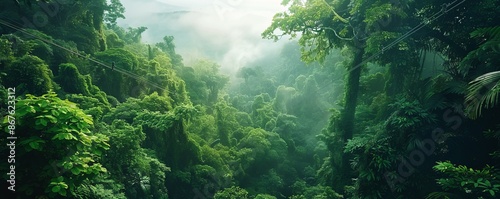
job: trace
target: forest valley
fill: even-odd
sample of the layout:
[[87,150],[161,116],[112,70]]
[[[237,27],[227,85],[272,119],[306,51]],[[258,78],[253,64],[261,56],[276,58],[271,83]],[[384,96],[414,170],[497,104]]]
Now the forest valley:
[[[0,0],[0,82],[2,125],[0,170],[3,175],[2,197],[11,198],[140,199],[273,199],[400,198],[404,199],[479,198],[497,198],[500,194],[500,119],[499,115],[500,71],[500,4],[498,0],[464,1],[426,0],[334,0],[282,1],[289,10],[275,15],[271,25],[262,32],[263,39],[279,40],[284,35],[292,38],[277,57],[258,60],[238,70],[236,78],[222,74],[218,63],[206,58],[186,65],[176,50],[173,37],[165,33],[164,41],[154,44],[142,43],[141,36],[147,27],[125,28],[118,26],[116,20],[124,17],[124,8],[119,0]],[[7,159],[11,151],[9,133],[15,126],[15,192],[8,190],[11,166]],[[15,112],[7,108],[13,98],[15,92]]]

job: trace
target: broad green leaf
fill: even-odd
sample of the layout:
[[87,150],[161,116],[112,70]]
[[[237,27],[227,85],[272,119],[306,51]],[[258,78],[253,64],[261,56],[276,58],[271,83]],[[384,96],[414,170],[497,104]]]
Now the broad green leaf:
[[31,148],[36,150],[40,150],[40,146],[38,142],[30,142],[29,144]]
[[63,195],[61,196],[66,196],[67,195],[67,191],[65,189],[61,189],[59,192],[59,194]]
[[491,184],[489,180],[485,180],[485,182],[486,186],[491,187]]
[[70,133],[60,133],[56,134],[55,136],[53,136],[52,140],[77,140],[77,138]]
[[50,119],[48,120],[52,123],[57,123],[57,118],[53,117],[55,116],[50,115],[46,115],[45,118]]
[[102,154],[102,151],[98,149],[94,149],[93,152],[95,154],[99,156],[103,155]]
[[80,143],[79,142],[76,146],[78,151],[82,151],[83,149],[83,145]]
[[76,175],[80,174],[81,170],[75,167],[74,166],[71,170],[71,172],[75,175]]
[[45,119],[41,118],[39,119],[37,119],[35,123],[37,125],[41,125],[45,127],[47,126],[47,121]]
[[52,192],[57,193],[60,191],[61,187],[59,185],[55,185],[57,186],[52,187]]
[[73,168],[73,163],[71,162],[66,162],[64,163],[63,164],[64,168],[68,170]]

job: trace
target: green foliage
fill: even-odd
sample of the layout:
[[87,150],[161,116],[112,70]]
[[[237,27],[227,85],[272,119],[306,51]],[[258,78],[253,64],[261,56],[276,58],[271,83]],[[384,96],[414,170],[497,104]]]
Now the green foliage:
[[492,198],[496,196],[500,191],[500,181],[498,180],[499,174],[497,170],[493,167],[488,165],[482,169],[477,169],[469,168],[463,165],[455,165],[448,161],[444,162],[439,162],[432,168],[436,171],[444,174],[448,177],[444,178],[440,178],[436,180],[439,185],[445,190],[457,190],[464,195],[468,195],[471,197],[481,197]]
[[215,149],[210,147],[209,145],[205,145],[201,147],[201,154],[202,162],[207,165],[212,167],[218,171],[220,173],[224,173],[225,176],[228,177],[232,175],[231,172],[232,172],[226,164],[229,160],[225,159],[222,158],[222,156],[219,151]]
[[171,101],[174,101],[170,98],[165,96],[159,96],[156,92],[139,99],[135,98],[129,98],[123,103],[121,103],[111,110],[108,114],[104,115],[103,120],[108,123],[112,123],[113,119],[121,119],[126,121],[131,124],[136,116],[137,117],[142,111],[147,110],[153,112],[155,111],[161,113],[166,113],[172,109]]
[[379,5],[373,6],[366,10],[364,22],[368,24],[366,25],[371,28],[379,28],[373,26],[379,26],[379,22],[393,16],[391,16],[391,14],[395,14],[403,18],[407,16],[405,12],[400,8],[396,5],[391,3],[380,3]]
[[497,57],[500,52],[500,50],[498,47],[500,44],[500,26],[492,26],[494,27],[479,28],[475,30],[470,33],[470,37],[474,39],[480,39],[484,41],[475,49],[469,52],[464,58],[460,64],[459,68],[460,72],[465,75],[470,74],[475,72],[474,68],[478,67],[482,67],[490,71],[483,71],[486,72],[490,72],[492,68],[497,67],[498,61],[490,58],[493,56]]
[[191,179],[189,179],[189,184],[194,188],[201,190],[208,184],[213,183],[212,180],[220,180],[218,179],[214,179],[216,173],[216,169],[210,166],[198,164],[193,166],[190,169],[190,174]]
[[500,63],[496,60],[490,58],[498,56],[499,51],[498,47],[500,44],[500,26],[492,26],[494,27],[479,28],[470,33],[470,37],[476,39],[480,39],[484,41],[475,49],[469,52],[466,57],[462,61],[458,69],[463,75],[479,76],[469,83],[465,101],[467,105],[466,110],[465,110],[469,117],[476,120],[481,114],[482,109],[486,109],[491,108],[498,103],[499,79],[500,76],[498,70],[492,72]]
[[[31,54],[36,56],[48,62],[54,54],[54,51],[50,45],[45,42],[38,40],[33,39],[29,41],[33,45],[31,50]],[[35,30],[29,29],[28,31],[29,33],[45,40],[51,41],[54,42],[54,39],[50,36],[49,36],[42,32]]]
[[141,143],[145,140],[145,135],[141,127],[134,127],[122,120],[114,120],[110,127],[111,130],[105,134],[110,138],[111,151],[107,152],[105,160],[110,167],[115,172],[122,173],[120,166],[124,165],[129,165],[133,160],[137,158],[139,150],[141,147]]
[[33,35],[37,37],[47,41],[54,42],[54,38],[40,31],[32,29],[25,29],[26,34],[18,32],[14,34],[2,35],[2,38],[8,39],[11,43],[11,47],[14,52],[14,56],[21,57],[28,54],[36,56],[40,58],[49,64],[54,55],[54,51],[52,47],[47,43],[37,39],[27,36],[27,34]]
[[289,104],[291,100],[296,94],[297,91],[292,87],[286,87],[282,85],[278,87],[275,96],[276,96],[273,104],[273,108],[278,111],[285,113],[287,113],[289,108],[291,108]]
[[[94,198],[98,199],[102,198],[117,199],[126,199],[125,195],[124,194],[119,192],[120,191],[124,191],[119,188],[117,189],[119,190],[108,189],[109,184],[100,184],[94,185],[86,183],[78,187],[75,191],[74,198],[77,199],[83,199]],[[117,183],[115,182],[111,180],[111,183]],[[118,185],[114,184],[115,188]]]
[[119,37],[115,32],[111,32],[106,35],[106,43],[109,49],[110,48],[123,48],[125,46],[125,42],[119,38]]
[[418,101],[407,101],[406,99],[402,99],[390,105],[390,106],[395,108],[397,112],[394,116],[387,121],[387,126],[390,130],[395,129],[405,129],[417,126],[426,122],[433,122],[432,118],[426,110],[420,105]]
[[269,193],[275,195],[279,195],[279,189],[285,186],[281,172],[272,168],[279,168],[281,165],[286,164],[287,154],[287,144],[276,132],[269,132],[262,129],[256,129],[248,128],[244,131],[248,133],[239,142],[236,148],[236,164],[232,166],[235,170],[234,174],[236,179],[241,183],[239,184],[248,186],[248,190],[253,194],[262,193]]
[[135,98],[128,98],[124,103],[120,103],[107,114],[103,116],[103,121],[109,124],[113,122],[114,119],[121,119],[127,121],[128,123],[132,123],[134,118],[136,117],[143,108],[143,107],[140,106],[140,100]]
[[180,75],[182,78],[186,83],[186,88],[188,91],[189,96],[191,101],[195,104],[205,104],[208,97],[208,90],[206,87],[205,82],[202,81],[195,72],[194,68],[190,67],[181,67],[180,71]]
[[306,197],[302,195],[294,195],[292,196],[291,196],[287,199],[306,199]]
[[375,96],[380,93],[384,92],[384,85],[386,81],[384,74],[380,73],[371,74],[361,79],[360,84],[360,89],[361,99],[367,104],[371,104],[371,100],[374,98],[370,96]]
[[258,166],[264,168],[269,168],[274,164],[278,163],[284,160],[284,154],[286,154],[287,148],[286,142],[276,133],[266,131],[262,129],[254,129],[249,131],[247,135],[238,143],[238,148],[242,149],[247,148],[252,149],[251,159],[255,160]]
[[[388,134],[393,136],[391,143],[397,148],[411,150],[418,146],[421,146],[421,140],[423,140],[426,128],[429,124],[433,124],[436,120],[435,116],[431,114],[417,101],[409,101],[405,99],[401,99],[390,105],[388,105],[396,110],[384,123],[386,130]],[[403,144],[407,144],[406,146]]]
[[98,93],[91,95],[93,96],[85,96],[81,94],[67,94],[65,98],[72,102],[73,102],[78,104],[80,108],[84,110],[88,115],[92,115],[95,121],[100,121],[101,117],[111,109],[111,104],[108,100],[107,96],[104,92],[100,91],[96,92]]
[[164,96],[159,96],[159,94],[155,92],[151,94],[144,97],[140,102],[140,106],[141,106],[148,109],[149,110],[153,111],[166,112],[172,110],[172,99]]
[[250,97],[256,96],[257,95],[266,93],[270,95],[274,95],[277,87],[275,77],[273,77],[273,74],[266,73],[265,68],[261,67],[256,67],[248,68],[244,67],[237,72],[237,77],[242,78],[244,81],[240,83],[237,87],[239,93],[247,95]]
[[32,50],[34,43],[25,41],[18,36],[13,34],[7,34],[1,36],[2,46],[1,45],[2,53],[1,51],[2,58],[1,60],[6,63],[12,62],[11,61],[15,58],[12,56],[21,57],[28,54],[32,51]]
[[465,98],[466,104],[467,104],[466,111],[471,119],[477,119],[481,114],[482,109],[492,108],[492,107],[496,106],[499,101],[500,87],[500,71],[495,71],[480,76],[475,79],[469,83],[468,92]]
[[[237,72],[240,84],[231,86],[230,94],[225,92],[230,80],[220,72],[220,65],[210,60],[199,60],[187,67],[183,65],[181,56],[177,54],[173,36],[166,36],[156,45],[141,44],[141,36],[147,27],[123,28],[116,26],[116,19],[124,17],[124,6],[117,0],[96,0],[67,2],[1,0],[0,16],[8,16],[13,24],[27,23],[23,17],[48,13],[47,8],[57,10],[57,16],[48,16],[46,25],[25,31],[46,41],[25,36],[11,28],[0,27],[0,85],[1,103],[6,104],[7,87],[16,87],[18,99],[16,132],[24,132],[16,150],[16,178],[20,181],[18,192],[22,198],[190,198],[197,197],[216,198],[291,198],[295,199],[370,198],[489,198],[499,197],[498,174],[494,167],[458,166],[441,161],[433,168],[441,173],[437,183],[447,192],[438,192],[432,180],[430,160],[416,168],[416,172],[393,190],[389,189],[385,174],[395,175],[401,157],[422,146],[422,142],[439,123],[451,128],[447,113],[441,118],[440,113],[465,102],[466,112],[477,121],[462,120],[453,138],[437,145],[434,155],[428,158],[438,160],[467,157],[465,152],[459,154],[453,143],[465,137],[482,144],[476,150],[475,163],[495,163],[498,153],[498,131],[491,130],[484,136],[471,133],[480,129],[496,129],[495,111],[481,112],[498,104],[498,77],[499,63],[498,54],[499,30],[496,26],[498,1],[466,2],[451,10],[440,1],[335,0],[283,1],[288,11],[276,14],[270,27],[262,33],[263,37],[277,40],[283,36],[300,37],[298,43],[287,44],[278,57],[257,58]],[[443,64],[434,69],[447,74],[420,80],[423,68],[435,67],[417,62],[428,62],[422,54],[442,55]],[[58,98],[52,93],[37,98],[26,93],[41,95],[52,90],[73,103]],[[90,56],[107,65],[116,64],[113,70],[91,62]],[[440,20],[428,20],[441,10],[454,13],[439,15]],[[428,22],[417,31],[405,34],[422,21]],[[335,107],[326,130],[328,111],[330,107]],[[399,42],[391,48],[383,48],[395,41]],[[343,195],[337,194],[332,188],[344,191]],[[463,17],[464,10],[473,17]],[[85,55],[80,57],[67,49]],[[5,130],[8,120],[4,120],[2,126]],[[124,71],[140,79],[130,78]],[[56,47],[44,41],[56,42]],[[492,157],[482,157],[493,151]]]
[[[100,157],[104,151],[109,149],[108,137],[99,133],[92,133],[93,123],[92,118],[76,107],[76,104],[57,98],[53,92],[39,97],[28,95],[26,99],[22,99],[17,102],[16,116],[18,125],[17,132],[23,132],[25,138],[19,143],[19,147],[16,159],[19,161],[19,165],[24,165],[25,171],[15,177],[24,182],[20,187],[21,193],[34,196],[42,195],[44,192],[53,198],[57,195],[65,196],[73,194],[75,190],[85,179],[92,178],[108,171],[99,162]],[[2,126],[6,127],[6,119]],[[31,164],[34,162],[38,164]]]
[[279,13],[274,16],[272,25],[265,30],[261,35],[265,38],[277,40],[282,36],[273,33],[278,29],[282,31],[282,35],[289,35],[293,38],[297,36],[297,32],[301,32],[299,43],[301,45],[302,59],[307,62],[312,62],[317,60],[324,61],[324,59],[333,45],[342,45],[335,40],[333,44],[329,38],[327,31],[330,31],[328,26],[325,24],[316,24],[322,22],[326,19],[339,22],[340,20],[341,33],[340,37],[346,37],[343,33],[342,28],[347,21],[338,15],[332,16],[337,13],[324,1],[320,0],[315,0],[313,1],[308,1],[304,3],[300,1],[283,1],[283,4],[290,6],[288,12]]
[[113,48],[102,52],[99,52],[95,54],[96,58],[107,63],[112,63],[110,62],[115,61],[115,65],[118,67],[123,69],[127,71],[132,71],[137,67],[138,63],[137,58],[135,55],[128,51],[120,48]]
[[187,127],[187,131],[198,136],[203,140],[201,141],[200,139],[199,143],[207,142],[208,143],[214,142],[219,139],[217,133],[217,128],[215,118],[214,116],[207,114],[200,114],[196,116],[192,118],[192,119]]
[[193,116],[197,110],[192,105],[185,105],[183,106],[178,106],[173,110],[166,113],[143,111],[134,118],[134,125],[142,125],[143,129],[146,134],[145,147],[152,149],[156,152],[160,160],[175,169],[184,168],[201,161],[200,152],[200,147],[198,143],[194,141],[184,129],[185,129],[184,121],[188,121]]
[[149,190],[152,197],[152,198],[157,199],[168,199],[167,189],[166,189],[165,185],[166,177],[165,173],[171,169],[167,167],[163,164],[163,163],[156,159],[151,159],[150,164],[150,175],[149,173],[150,179],[150,183],[149,181],[150,188]]
[[293,194],[295,194],[288,198],[291,199],[302,199],[306,198],[317,199],[338,199],[343,198],[343,196],[333,191],[331,187],[318,185],[316,186],[311,186],[306,183],[307,182],[301,181],[297,181],[291,186],[293,190]]
[[0,38],[0,65],[2,68],[0,69],[4,70],[5,65],[9,64],[11,63],[14,57],[13,56],[13,52],[11,48],[11,44],[8,39]]
[[281,190],[284,186],[284,182],[280,175],[274,170],[276,169],[270,169],[269,172],[268,172],[260,177],[259,178],[256,182],[252,182],[251,191],[251,192],[262,193],[269,193],[273,195],[278,195],[280,194],[279,190]]
[[[214,112],[215,112],[218,137],[223,145],[228,146],[232,145],[231,144],[229,139],[233,137],[233,133],[240,128],[240,125],[236,117],[236,114],[238,110],[228,105],[223,101],[219,101],[216,105],[215,103]],[[233,145],[237,143],[232,143]]]
[[[106,93],[115,97],[121,101],[123,101],[129,96],[137,95],[137,94],[130,92],[135,89],[134,87],[138,85],[136,80],[115,71],[111,69],[105,68],[99,65],[94,68],[93,80],[98,87]],[[138,65],[138,61],[136,56],[130,52],[126,50],[118,48],[113,48],[105,51],[96,53],[95,58],[108,65],[111,65],[114,61],[116,70],[124,70],[129,72],[133,72],[137,69]]]
[[246,82],[247,82],[249,78],[253,76],[257,76],[257,71],[256,73],[255,69],[247,67],[242,67],[238,72],[237,77],[243,78]]
[[90,93],[87,82],[86,81],[83,75],[80,74],[76,66],[70,63],[67,63],[59,65],[58,76],[54,79],[60,84],[64,91],[68,92],[69,93],[78,94],[89,95]]
[[119,17],[120,18],[124,19],[125,17],[124,15],[125,9],[124,7],[119,0],[111,0],[107,6],[106,5],[106,10],[104,14],[104,20],[107,24],[109,26],[114,26],[116,25],[116,21]]
[[266,194],[259,194],[253,199],[277,199],[276,197]]
[[145,139],[145,134],[142,130],[141,126],[135,127],[122,120],[114,120],[110,126],[104,125],[99,128],[103,133],[109,137],[111,146],[110,150],[106,152],[102,162],[111,172],[111,177],[124,186],[125,190],[125,195],[129,198],[137,198],[146,195],[151,195],[155,198],[159,198],[167,192],[166,188],[164,184],[165,180],[165,173],[171,170],[167,167],[155,157],[155,155],[142,148],[141,145]]
[[129,27],[127,33],[129,40],[130,43],[136,43],[140,42],[142,37],[142,33],[147,30],[147,27],[141,26],[142,27],[133,28]]
[[229,188],[225,188],[224,190],[218,192],[214,195],[214,199],[248,199],[248,193],[246,190],[236,186],[233,186]]
[[[187,69],[185,74],[187,83],[193,82],[195,84],[193,85],[188,84],[188,89],[194,89],[189,93],[193,98],[193,102],[197,102],[209,106],[215,104],[219,97],[219,93],[229,81],[228,77],[221,74],[219,72],[220,65],[210,60],[203,59],[195,62],[192,66],[193,70]],[[192,92],[197,92],[195,93],[190,93]]]
[[163,39],[163,41],[156,44],[156,47],[160,48],[163,52],[167,53],[172,60],[172,63],[176,65],[182,65],[182,58],[180,55],[176,54],[174,41],[174,37],[172,36],[164,36]]
[[251,112],[253,122],[254,122],[255,127],[257,127],[262,128],[266,130],[271,131],[275,126],[272,122],[273,120],[277,115],[276,111],[273,109],[273,105],[270,101],[270,97],[266,92],[265,94],[261,94],[257,96],[256,95],[252,105],[252,114]]
[[52,77],[52,72],[44,61],[39,58],[35,56],[29,55],[25,55],[20,58],[13,61],[11,65],[6,69],[6,73],[9,74],[6,78],[6,81],[3,83],[8,87],[16,87],[20,91],[19,94],[24,93],[28,93],[37,95],[41,95],[46,93],[50,90],[54,88]]
[[444,192],[433,192],[429,194],[426,198],[427,199],[450,199],[452,195],[452,194]]
[[[61,30],[62,33],[59,33],[67,39],[73,41],[77,44],[79,50],[83,51],[90,54],[96,53],[105,48],[105,46],[102,41],[103,37],[102,33],[101,33],[92,26],[72,24],[65,30]],[[73,34],[68,34],[69,33],[75,33]],[[64,35],[66,33],[69,35]]]

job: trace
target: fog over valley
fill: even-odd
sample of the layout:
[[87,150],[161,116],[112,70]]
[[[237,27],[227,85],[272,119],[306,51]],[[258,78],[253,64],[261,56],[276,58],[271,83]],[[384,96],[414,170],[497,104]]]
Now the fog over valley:
[[500,4],[500,0],[152,0],[0,0],[0,154],[0,173],[4,174],[0,197],[11,199],[345,199],[500,199]]
[[165,35],[175,36],[176,51],[182,55],[187,65],[192,61],[205,57],[213,60],[220,64],[223,72],[234,75],[237,70],[251,62],[266,56],[278,56],[286,39],[275,42],[271,40],[262,39],[261,34],[271,23],[272,17],[278,12],[286,10],[279,0],[254,0],[250,1],[238,0],[215,0],[211,1],[199,0],[182,1],[168,0],[146,0],[142,1],[128,0],[122,0],[125,10],[125,19],[119,19],[118,24],[124,27],[137,27],[144,26],[148,28],[142,35],[142,41],[153,44],[161,41]]

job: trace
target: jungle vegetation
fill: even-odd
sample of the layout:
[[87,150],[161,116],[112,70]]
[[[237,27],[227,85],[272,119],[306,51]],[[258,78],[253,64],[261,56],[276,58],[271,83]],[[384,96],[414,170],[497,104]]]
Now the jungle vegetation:
[[[1,157],[9,155],[7,109],[9,88],[16,88],[16,191],[12,198],[137,199],[326,199],[349,198],[356,199],[387,198],[497,198],[500,194],[500,103],[500,2],[496,0],[467,1],[421,0],[334,0],[282,1],[287,11],[276,14],[270,26],[262,32],[263,39],[278,40],[284,36],[292,37],[272,63],[259,60],[239,69],[235,78],[223,74],[218,63],[208,58],[185,65],[182,56],[176,53],[176,39],[166,33],[162,42],[147,45],[140,38],[146,27],[124,28],[117,25],[116,20],[124,17],[124,8],[119,0],[56,1],[52,0],[0,0],[0,99],[2,118]],[[3,176],[2,197],[10,194],[7,174]],[[36,16],[44,12],[48,17],[34,22],[23,16]],[[5,158],[0,163],[0,172],[9,173],[9,165]]]

